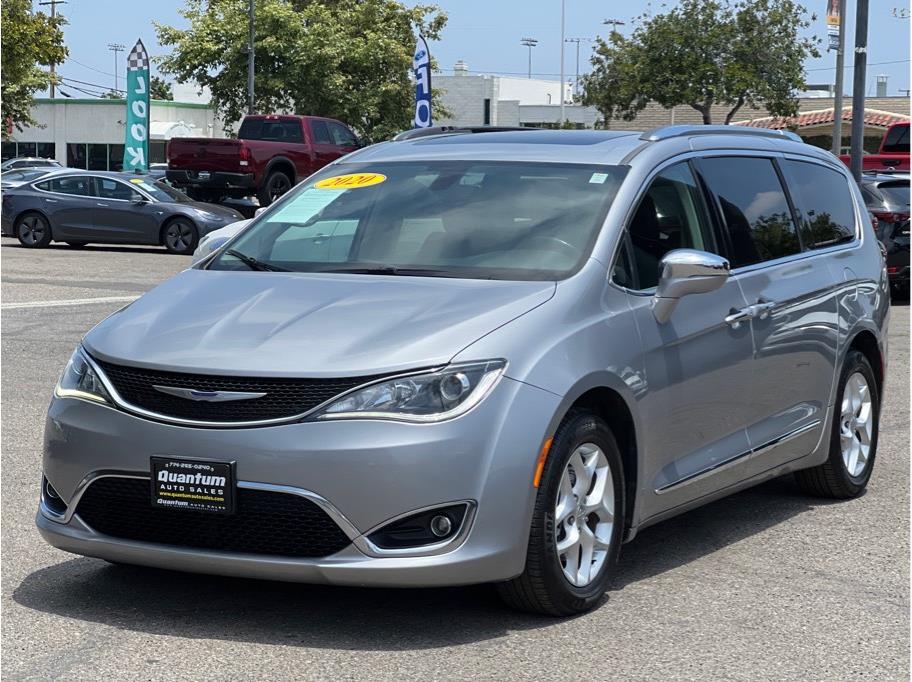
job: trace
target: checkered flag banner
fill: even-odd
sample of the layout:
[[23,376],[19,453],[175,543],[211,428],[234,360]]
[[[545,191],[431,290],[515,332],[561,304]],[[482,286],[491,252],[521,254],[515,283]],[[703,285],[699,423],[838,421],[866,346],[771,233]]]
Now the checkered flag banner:
[[140,38],[134,46],[128,56],[128,71],[144,70],[149,68],[149,56]]

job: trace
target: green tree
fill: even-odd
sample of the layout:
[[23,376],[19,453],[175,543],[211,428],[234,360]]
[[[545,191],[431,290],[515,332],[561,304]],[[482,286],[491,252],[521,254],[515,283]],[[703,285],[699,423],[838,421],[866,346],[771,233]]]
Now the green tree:
[[[330,116],[347,122],[369,139],[382,139],[411,126],[414,113],[414,86],[409,79],[416,36],[419,32],[430,40],[438,38],[447,16],[434,5],[407,6],[394,0],[258,0],[255,9],[255,103],[258,112],[292,111],[296,113]],[[187,0],[187,7],[180,12],[190,26],[186,30],[156,23],[159,44],[172,47],[170,54],[157,59],[160,71],[210,90],[213,102],[228,125],[238,121],[246,110],[247,50],[247,0]]]
[[174,97],[173,94],[172,85],[159,76],[151,76],[150,81],[150,97],[154,100],[160,100],[173,101]]
[[679,6],[665,14],[639,16],[634,32],[627,38],[613,31],[607,40],[597,38],[592,73],[584,79],[584,103],[597,107],[607,122],[614,118],[632,119],[652,100],[667,108],[679,105],[689,105],[700,113],[705,124],[712,124],[712,105],[724,105],[729,108],[723,122],[728,125],[742,106],[764,106],[770,114],[788,116],[798,112],[797,92],[805,86],[803,65],[806,58],[819,56],[816,46],[820,40],[800,36],[800,31],[810,25],[804,8],[792,0],[682,0]]
[[124,93],[113,90],[109,90],[100,96],[101,98],[106,99],[124,99]]
[[0,9],[0,31],[3,35],[2,66],[2,82],[0,86],[0,113],[2,117],[3,138],[8,138],[10,122],[20,131],[25,126],[35,124],[31,112],[35,92],[48,88],[53,81],[49,70],[41,67],[63,62],[67,55],[62,28],[66,21],[60,15],[52,19],[43,12],[32,13],[31,0],[4,0]]

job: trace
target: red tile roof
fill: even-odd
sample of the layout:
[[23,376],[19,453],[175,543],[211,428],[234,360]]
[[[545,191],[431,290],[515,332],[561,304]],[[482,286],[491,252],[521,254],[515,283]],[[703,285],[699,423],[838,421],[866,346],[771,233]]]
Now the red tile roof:
[[[732,124],[752,127],[776,129],[795,128],[802,128],[827,124],[834,122],[834,107],[825,109],[805,112],[793,117],[771,116],[736,122]],[[864,122],[866,126],[886,128],[895,123],[910,121],[910,116],[874,109],[865,108]],[[844,107],[842,113],[842,120],[849,123],[852,119],[852,107]]]

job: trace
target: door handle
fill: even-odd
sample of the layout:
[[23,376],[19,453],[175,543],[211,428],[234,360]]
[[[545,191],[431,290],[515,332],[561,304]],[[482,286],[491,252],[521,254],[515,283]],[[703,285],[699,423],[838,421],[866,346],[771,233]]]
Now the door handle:
[[96,206],[101,207],[109,207],[109,205],[105,203],[100,202],[96,202]]
[[49,198],[46,198],[45,201],[47,203],[58,203],[58,200]]
[[741,323],[755,319],[764,319],[768,318],[771,312],[775,307],[777,303],[770,301],[759,301],[758,303],[747,306],[739,310],[732,309],[732,312],[724,318],[725,323],[730,325],[734,329],[740,328]]

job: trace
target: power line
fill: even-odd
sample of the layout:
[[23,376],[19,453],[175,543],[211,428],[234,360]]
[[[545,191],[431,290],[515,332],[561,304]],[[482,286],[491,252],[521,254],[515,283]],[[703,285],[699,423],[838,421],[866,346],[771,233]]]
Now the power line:
[[78,60],[68,56],[67,61],[71,61],[76,64],[83,67],[96,72],[103,75],[114,77],[115,75],[114,73],[106,72],[78,61]]
[[[63,80],[88,86],[98,88],[106,92],[111,91],[113,89],[107,86],[98,84],[65,77],[62,77]],[[114,91],[123,93],[125,90],[117,88]]]

